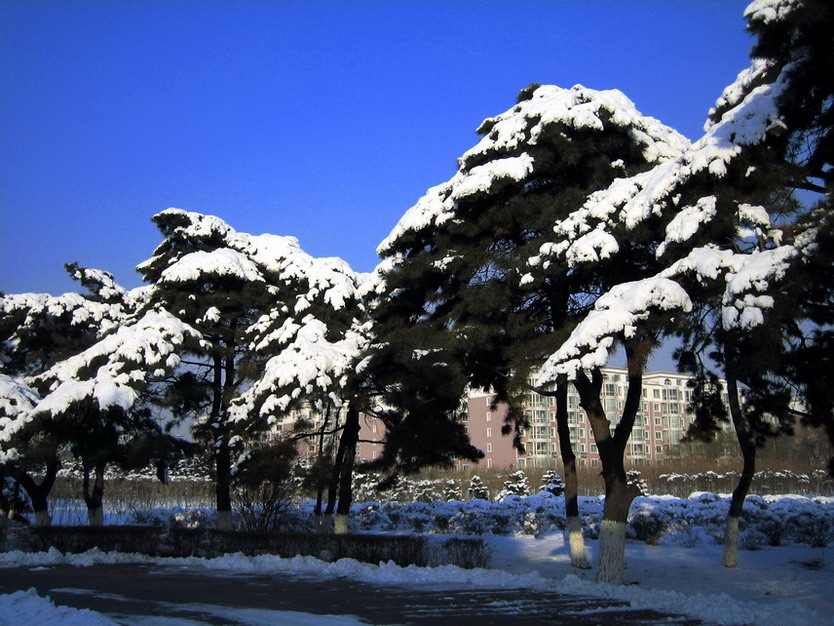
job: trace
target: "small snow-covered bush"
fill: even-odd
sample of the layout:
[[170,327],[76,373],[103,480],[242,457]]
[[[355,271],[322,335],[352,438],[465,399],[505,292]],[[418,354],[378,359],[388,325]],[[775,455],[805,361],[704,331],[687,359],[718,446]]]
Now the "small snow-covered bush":
[[524,471],[519,470],[507,476],[503,488],[495,500],[500,502],[512,496],[524,497],[530,495],[530,486]]
[[753,551],[758,550],[767,545],[769,540],[767,536],[754,528],[750,528],[740,533],[739,540],[739,547],[744,550]]
[[483,483],[482,479],[477,475],[473,475],[470,480],[470,484],[468,490],[469,497],[472,499],[489,500],[490,498],[489,490]]
[[651,508],[646,507],[636,509],[628,519],[629,529],[633,537],[639,540],[653,545],[658,543],[660,538],[667,526],[667,522],[661,513]]
[[457,481],[453,480],[447,480],[444,487],[442,499],[447,502],[452,501],[462,501],[462,496],[461,489]]
[[547,470],[542,477],[542,484],[540,488],[540,491],[548,492],[555,496],[561,496],[565,490],[565,485],[561,476],[555,470]]
[[826,515],[816,511],[804,510],[787,518],[790,537],[798,543],[806,544],[812,547],[825,548],[834,538],[834,521],[830,515]]

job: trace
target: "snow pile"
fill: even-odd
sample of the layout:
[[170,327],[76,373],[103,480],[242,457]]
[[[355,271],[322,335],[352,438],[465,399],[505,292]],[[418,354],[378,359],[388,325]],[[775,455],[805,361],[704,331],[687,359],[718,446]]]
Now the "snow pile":
[[[528,592],[545,591],[618,599],[630,603],[633,608],[649,608],[725,624],[753,623],[763,625],[815,624],[830,623],[830,615],[824,618],[826,574],[790,566],[778,558],[779,550],[756,552],[756,563],[745,570],[728,570],[718,565],[718,547],[715,553],[664,548],[673,552],[665,559],[631,543],[627,548],[628,578],[640,582],[640,586],[630,585],[618,587],[598,584],[585,577],[591,574],[571,569],[564,539],[559,536],[545,540],[516,537],[490,539],[499,569],[463,569],[453,566],[422,568],[413,566],[401,567],[389,562],[371,566],[346,558],[330,564],[311,557],[284,558],[235,554],[212,559],[190,558],[168,559],[93,551],[76,555],[65,555],[55,550],[34,554],[15,552],[0,554],[1,565],[39,567],[64,564],[88,567],[98,564],[131,563],[153,564],[197,571],[221,571],[226,573],[291,575],[315,580],[345,578],[372,584],[431,589],[520,589]],[[810,588],[820,595],[812,602],[807,596]],[[785,580],[790,580],[802,589],[792,591]],[[807,559],[807,553],[791,552],[791,556]],[[588,548],[595,553],[598,543],[591,541]],[[807,604],[811,604],[823,611],[816,611]]]
[[86,609],[79,609],[63,606],[57,606],[47,597],[40,597],[34,588],[24,591],[18,591],[11,594],[0,594],[0,625],[39,624],[59,624],[65,626],[115,626],[115,622],[97,612]]

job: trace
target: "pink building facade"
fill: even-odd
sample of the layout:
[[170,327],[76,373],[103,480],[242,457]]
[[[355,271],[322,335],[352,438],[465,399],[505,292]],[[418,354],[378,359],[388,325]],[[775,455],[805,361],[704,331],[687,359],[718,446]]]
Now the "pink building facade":
[[[559,460],[559,443],[556,425],[555,398],[531,392],[525,398],[523,408],[530,426],[521,434],[525,452],[521,453],[512,446],[512,436],[501,435],[507,406],[492,407],[493,396],[483,392],[472,392],[467,399],[467,411],[464,419],[472,444],[484,452],[484,457],[476,466],[469,462],[459,462],[461,469],[487,468],[504,469],[555,468]],[[680,441],[694,417],[687,409],[693,391],[687,386],[690,376],[668,372],[655,372],[644,374],[641,404],[626,451],[626,457],[636,464],[651,463],[675,456],[680,449]],[[580,406],[578,395],[572,387],[568,396],[568,419],[573,447],[579,466],[598,467],[600,462],[589,421]],[[623,368],[603,367],[603,407],[614,428],[622,411],[627,390],[627,371]],[[361,419],[360,439],[356,460],[366,461],[375,459],[381,451],[385,428],[376,418],[363,415]],[[300,444],[301,456],[313,456],[317,446],[312,439]],[[282,430],[286,430],[300,415],[288,417]],[[308,412],[304,419],[316,423],[316,415]]]

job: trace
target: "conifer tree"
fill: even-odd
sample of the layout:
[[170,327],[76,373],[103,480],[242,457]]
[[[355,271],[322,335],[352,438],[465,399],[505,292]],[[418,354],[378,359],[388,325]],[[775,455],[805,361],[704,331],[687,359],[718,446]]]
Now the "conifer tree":
[[[813,189],[828,172],[817,156],[802,163],[795,158],[797,139],[814,135],[812,154],[830,144],[830,130],[803,122],[792,110],[808,111],[793,104],[797,98],[815,101],[816,122],[830,114],[830,90],[804,92],[794,87],[813,78],[831,45],[806,44],[801,26],[830,38],[830,29],[817,31],[816,22],[831,15],[816,2],[761,2],[753,2],[746,12],[751,30],[769,45],[755,47],[752,65],[722,94],[706,125],[706,134],[679,157],[647,172],[614,183],[586,204],[586,211],[612,215],[635,231],[659,217],[660,230],[655,232],[655,257],[665,269],[656,273],[658,262],[648,265],[643,276],[609,289],[578,329],[592,339],[577,339],[552,357],[553,374],[577,357],[584,358],[621,333],[638,333],[634,320],[660,320],[659,309],[685,314],[694,303],[695,314],[683,330],[688,342],[681,354],[682,364],[691,368],[698,361],[693,353],[711,349],[728,383],[730,413],[743,451],[744,469],[731,503],[724,561],[729,567],[736,564],[738,517],[755,468],[755,445],[765,428],[760,418],[764,411],[784,415],[789,396],[774,386],[774,374],[791,331],[797,333],[796,304],[812,280],[790,289],[792,274],[803,271],[818,254],[815,244],[828,227],[824,219],[816,222],[823,227],[790,229],[783,226],[798,206],[789,196],[793,188]],[[744,409],[738,401],[738,383],[750,389],[751,402]],[[783,53],[780,57],[760,55],[774,45]],[[652,285],[665,287],[650,298],[647,289]]]
[[[236,232],[219,218],[169,208],[152,218],[165,238],[152,257],[137,268],[152,287],[152,299],[200,332],[205,346],[185,360],[190,369],[182,374],[196,388],[192,393],[198,404],[201,393],[205,399],[197,429],[210,444],[215,463],[218,528],[231,528],[231,481],[235,454],[243,451],[245,438],[271,425],[267,417],[290,409],[290,400],[320,401],[310,380],[303,380],[315,363],[317,342],[328,343],[332,336],[344,330],[344,320],[332,321],[322,313],[322,307],[331,312],[347,305],[354,293],[356,277],[342,261],[314,259],[302,251],[296,238],[267,235],[255,236]],[[248,403],[247,398],[257,396],[264,386],[277,384],[281,386],[297,383],[292,391],[259,399],[260,407]]]
[[59,453],[64,447],[85,442],[103,431],[79,423],[65,413],[37,410],[54,390],[54,377],[64,362],[76,356],[119,327],[141,298],[141,294],[124,292],[107,272],[83,268],[71,263],[66,270],[86,289],[87,293],[68,293],[57,296],[46,294],[10,294],[0,298],[0,363],[6,375],[5,391],[18,397],[4,397],[2,463],[4,472],[19,482],[30,498],[37,525],[49,524],[48,497],[59,468]]
[[[591,194],[622,176],[638,173],[679,155],[689,142],[672,130],[640,114],[626,97],[617,91],[600,92],[577,86],[571,89],[533,85],[520,93],[517,104],[504,114],[486,120],[478,131],[484,138],[459,159],[459,171],[450,181],[430,190],[402,219],[378,250],[384,259],[378,270],[380,301],[374,311],[382,350],[397,352],[394,346],[407,332],[408,340],[402,347],[439,355],[437,359],[456,371],[461,382],[447,394],[463,394],[466,385],[493,390],[496,400],[509,404],[507,431],[515,429],[517,445],[525,419],[520,407],[522,395],[533,389],[541,393],[564,395],[568,386],[565,378],[556,392],[547,385],[529,385],[530,373],[561,345],[601,290],[637,273],[653,261],[650,247],[632,234],[617,240],[601,217],[579,211]],[[560,428],[566,470],[568,510],[578,522],[573,454],[564,428]],[[645,357],[657,338],[650,333],[633,341],[636,392]],[[587,566],[581,541],[573,541],[573,563],[578,566]],[[602,391],[589,383],[581,390],[588,411],[593,395]],[[634,417],[621,420],[622,449]],[[559,424],[567,426],[566,403],[560,403]],[[581,538],[578,524],[571,523],[575,540]],[[554,225],[568,219],[563,230],[554,230]],[[530,264],[531,257],[540,257],[537,265]]]

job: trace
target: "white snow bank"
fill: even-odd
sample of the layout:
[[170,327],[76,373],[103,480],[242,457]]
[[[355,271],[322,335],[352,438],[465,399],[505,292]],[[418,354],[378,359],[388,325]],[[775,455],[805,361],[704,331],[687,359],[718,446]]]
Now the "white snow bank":
[[103,615],[87,609],[79,609],[63,606],[56,606],[49,597],[42,597],[38,595],[36,590],[34,588],[24,591],[18,591],[11,594],[0,594],[0,625],[16,626],[22,624],[46,624],[68,626],[112,626],[116,623]]
[[[811,549],[803,547],[768,549],[746,554],[744,569],[729,570],[720,566],[720,546],[706,546],[696,549],[628,543],[626,581],[636,583],[620,587],[598,584],[592,581],[593,572],[578,572],[571,567],[566,544],[561,534],[543,539],[519,536],[486,538],[494,550],[494,565],[502,569],[463,569],[453,566],[424,568],[415,566],[401,567],[389,562],[373,566],[345,558],[332,564],[310,557],[281,558],[272,556],[248,557],[237,553],[213,559],[191,558],[170,559],[93,551],[77,555],[65,555],[54,549],[44,553],[9,552],[0,555],[0,566],[46,566],[60,564],[90,566],[100,563],[141,563],[198,570],[219,570],[241,574],[289,574],[316,579],[347,578],[371,584],[452,589],[481,588],[513,588],[612,598],[629,602],[632,606],[685,615],[722,624],[742,624],[777,625],[833,623],[830,603],[825,598],[830,574],[824,571],[814,571],[797,564],[812,555]],[[598,542],[588,541],[589,552],[595,555]]]

